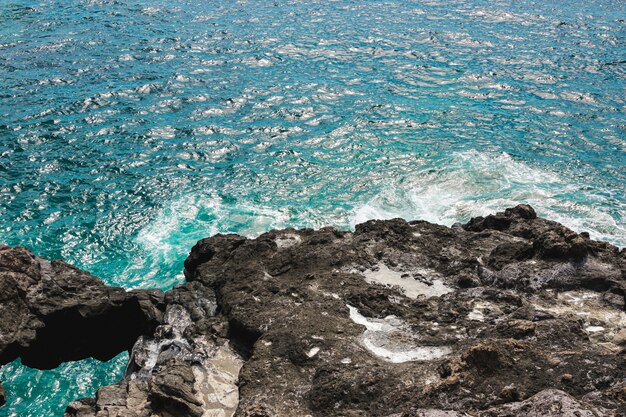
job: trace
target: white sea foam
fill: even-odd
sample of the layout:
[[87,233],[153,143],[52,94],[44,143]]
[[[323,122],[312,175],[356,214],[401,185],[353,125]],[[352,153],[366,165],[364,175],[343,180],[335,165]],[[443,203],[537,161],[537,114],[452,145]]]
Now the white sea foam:
[[[238,233],[247,237],[255,237],[273,228],[286,228],[290,223],[290,215],[285,211],[247,202],[228,204],[215,194],[199,194],[178,199],[161,209],[153,221],[140,230],[135,241],[140,251],[146,257],[130,267],[139,272],[147,269],[153,272],[142,278],[148,287],[155,285],[149,282],[156,274],[170,266],[181,265],[174,270],[182,270],[182,263],[192,246],[200,239],[220,233]],[[183,281],[182,273],[172,277],[157,277],[160,285],[173,284]]]
[[541,216],[561,223],[578,232],[588,231],[594,239],[606,240],[622,247],[626,245],[626,224],[612,216],[608,209],[602,206],[603,198],[598,190],[591,189],[588,185],[574,183],[549,170],[538,168],[516,160],[506,153],[483,153],[472,150],[454,154],[435,168],[418,171],[402,180],[381,185],[382,191],[369,201],[355,209],[350,220],[351,226],[372,219],[387,219],[396,217],[425,220],[450,226],[456,222],[465,222],[475,216],[484,216],[521,203],[531,204]]
[[[619,246],[626,246],[626,225],[612,216],[608,208],[613,204],[603,204],[598,192],[584,185],[578,185],[549,170],[537,168],[516,160],[506,153],[486,153],[468,151],[455,154],[432,169],[417,170],[400,181],[372,184],[383,190],[370,200],[353,208],[337,208],[330,210],[319,207],[275,207],[241,199],[223,199],[214,192],[187,193],[163,207],[149,223],[140,230],[135,241],[142,256],[135,257],[125,276],[141,275],[141,281],[153,286],[150,281],[164,270],[182,271],[182,262],[196,240],[219,233],[237,233],[251,238],[274,228],[335,226],[341,228],[348,228],[370,219],[385,219],[397,217],[426,220],[435,223],[450,225],[456,222],[465,222],[474,216],[487,215],[521,203],[528,203],[534,206],[539,215],[562,223],[579,232],[588,230],[593,238],[607,240]],[[158,276],[158,283],[164,286],[182,281],[181,273],[171,277]]]

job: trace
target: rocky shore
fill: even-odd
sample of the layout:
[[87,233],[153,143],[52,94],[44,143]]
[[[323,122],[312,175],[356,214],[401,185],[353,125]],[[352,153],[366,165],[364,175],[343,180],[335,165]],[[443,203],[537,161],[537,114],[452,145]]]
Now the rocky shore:
[[[537,217],[531,206],[522,205],[450,228],[421,221],[370,221],[356,226],[354,233],[332,229],[271,231],[251,240],[237,235],[217,235],[197,242],[184,264],[187,282],[166,292],[107,287],[96,278],[65,263],[38,258],[24,248],[0,247],[0,365],[20,357],[25,365],[41,369],[53,368],[62,362],[91,357],[106,361],[125,349],[132,352],[124,379],[115,385],[100,388],[94,398],[78,399],[67,406],[66,417],[161,416],[227,417],[340,416],[422,417],[499,416],[626,416],[626,250],[578,234],[557,223]],[[0,403],[4,402],[4,391],[0,386]]]

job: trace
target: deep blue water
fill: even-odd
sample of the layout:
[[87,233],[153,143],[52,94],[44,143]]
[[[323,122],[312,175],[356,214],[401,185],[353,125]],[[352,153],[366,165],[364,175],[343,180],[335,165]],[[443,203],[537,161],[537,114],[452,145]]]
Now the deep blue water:
[[[0,243],[25,245],[41,256],[64,259],[103,278],[107,283],[130,287],[169,287],[181,281],[182,261],[197,239],[219,232],[234,232],[253,236],[274,227],[349,227],[368,218],[406,217],[450,224],[526,201],[535,206],[539,214],[623,247],[626,241],[626,2],[616,0],[528,1],[312,1],[48,0],[44,1],[0,0]],[[1,369],[0,377],[9,394],[8,404],[0,409],[0,416],[61,416],[66,403],[121,378],[126,354],[108,363],[86,360],[44,372],[27,369],[16,362]]]

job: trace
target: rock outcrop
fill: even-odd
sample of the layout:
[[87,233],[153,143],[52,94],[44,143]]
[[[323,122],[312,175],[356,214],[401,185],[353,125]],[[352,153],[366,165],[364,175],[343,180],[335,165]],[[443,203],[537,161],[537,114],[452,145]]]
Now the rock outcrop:
[[[0,308],[6,320],[0,324],[0,356],[5,362],[19,356],[33,367],[50,367],[59,362],[92,356],[104,359],[133,346],[125,377],[117,384],[99,389],[95,398],[77,400],[68,406],[66,417],[161,416],[234,416],[249,417],[323,416],[448,417],[473,416],[626,416],[626,251],[577,233],[555,222],[538,218],[531,207],[523,205],[451,228],[420,221],[407,222],[401,219],[365,222],[352,233],[333,229],[271,231],[251,240],[237,235],[218,235],[199,241],[185,262],[186,283],[163,294],[155,291],[128,292],[102,285],[97,279],[63,263],[42,261],[21,248],[0,248]],[[96,347],[117,325],[126,326],[121,338]],[[50,342],[55,331],[63,337],[47,356],[36,346]],[[73,331],[90,328],[81,339]]]
[[24,365],[40,369],[51,369],[63,362],[93,357],[100,360],[109,360],[122,351],[130,349],[141,334],[151,334],[160,320],[163,296],[161,291],[126,291],[122,288],[108,287],[97,278],[61,261],[49,261],[35,256],[25,248],[0,246],[0,337],[0,365],[20,357]]
[[189,283],[177,287],[167,293],[165,298],[166,306],[163,322],[152,335],[140,337],[132,351],[125,377],[120,383],[99,389],[95,399],[84,399],[71,403],[66,410],[66,416],[77,417],[97,416],[102,417],[127,416],[139,417],[166,416],[187,416],[191,417],[214,416],[232,416],[238,405],[238,392],[236,384],[242,360],[231,348],[226,338],[222,337],[225,327],[223,319],[215,314],[216,304],[213,292],[198,283]]
[[188,281],[199,282],[215,291],[219,310],[229,323],[228,335],[246,359],[239,376],[239,416],[364,416],[419,415],[429,408],[428,415],[447,415],[442,411],[491,415],[526,415],[527,410],[541,410],[556,402],[564,410],[603,410],[601,415],[617,415],[626,411],[625,352],[618,336],[626,324],[624,304],[626,266],[624,252],[609,244],[590,240],[586,234],[578,234],[554,222],[537,218],[531,206],[520,206],[449,228],[420,221],[370,221],[356,226],[354,233],[329,229],[272,231],[252,240],[233,235],[218,235],[201,241],[193,248],[184,268]]

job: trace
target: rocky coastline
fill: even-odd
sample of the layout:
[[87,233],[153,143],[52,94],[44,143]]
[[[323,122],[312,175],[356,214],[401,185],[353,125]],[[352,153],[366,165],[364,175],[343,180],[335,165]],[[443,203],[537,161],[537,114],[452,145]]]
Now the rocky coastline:
[[[105,361],[126,350],[131,352],[124,378],[116,384],[98,389],[94,398],[78,399],[67,406],[65,417],[163,416],[224,417],[342,416],[421,417],[502,416],[626,416],[626,250],[575,232],[555,222],[537,217],[531,206],[521,205],[450,228],[421,221],[389,220],[360,223],[352,233],[333,229],[274,230],[251,240],[237,235],[216,235],[197,242],[185,262],[186,283],[166,292],[108,287],[97,278],[66,263],[39,258],[23,247],[0,247],[0,366],[20,357],[25,366],[50,370],[63,362],[92,357]],[[0,405],[9,395],[0,385]]]

